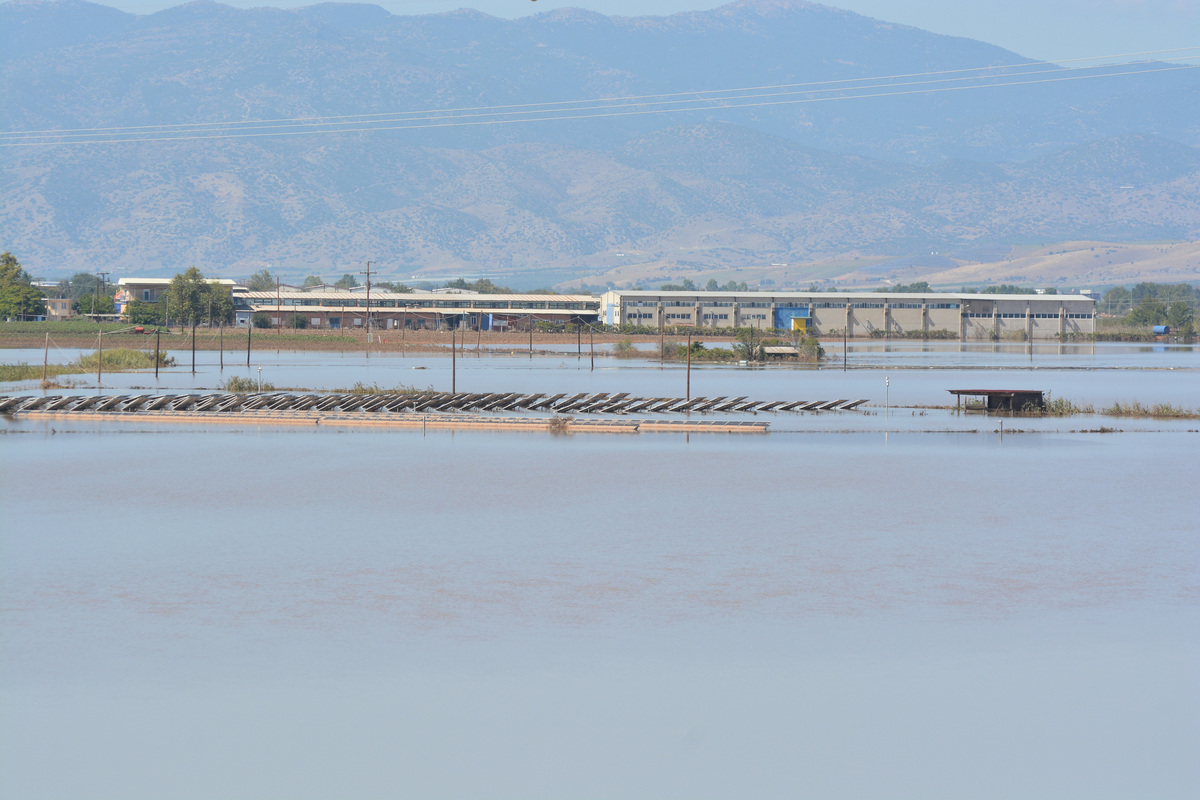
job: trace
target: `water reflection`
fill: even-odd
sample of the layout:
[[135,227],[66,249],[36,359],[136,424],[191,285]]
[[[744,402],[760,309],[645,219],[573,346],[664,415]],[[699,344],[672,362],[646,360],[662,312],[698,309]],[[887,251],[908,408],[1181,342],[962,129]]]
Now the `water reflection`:
[[522,434],[180,429],[166,435],[119,427],[19,428],[3,437],[0,581],[2,598],[0,768],[5,796],[71,797],[352,796],[499,796],[1012,797],[1069,785],[1078,797],[1189,797],[1197,787],[1191,755],[1200,745],[1198,691],[1194,443],[1187,434],[1053,435],[779,435],[764,437],[555,437]]

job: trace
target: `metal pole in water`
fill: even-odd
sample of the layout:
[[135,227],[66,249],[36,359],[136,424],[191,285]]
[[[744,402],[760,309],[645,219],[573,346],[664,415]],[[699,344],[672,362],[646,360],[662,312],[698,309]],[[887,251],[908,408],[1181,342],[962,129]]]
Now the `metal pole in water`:
[[594,330],[589,327],[589,336],[590,356],[591,362],[590,371],[594,371]]
[[529,359],[532,360],[533,346],[533,320],[532,315],[529,315]]
[[196,343],[195,339],[196,333],[196,322],[194,318],[192,329],[192,339],[191,343],[192,355],[192,374],[194,375],[196,371],[195,368],[195,361]]
[[456,331],[452,331],[452,386],[451,393],[456,395]]
[[47,380],[48,368],[48,341],[49,337],[47,332],[45,336],[43,374],[42,381],[44,384]]
[[843,370],[846,371],[848,362],[847,347],[847,330],[844,330],[843,335],[843,353],[844,357],[843,366]]
[[253,321],[253,311],[247,317],[247,339],[246,362],[247,369],[251,366],[251,349],[252,331],[254,326]]
[[160,340],[161,330],[156,329],[155,334],[156,339],[155,344],[155,354],[154,358],[155,364],[155,376],[157,382],[159,375],[160,351]]
[[219,333],[220,339],[219,343],[220,359],[220,369],[223,373],[223,357],[224,353],[223,348],[223,329],[224,325],[223,320],[219,326]]
[[97,372],[98,389],[102,382],[102,351],[103,353],[102,338],[103,332],[102,329],[98,331],[98,349]]
[[690,402],[690,376],[691,354],[691,331],[689,331],[687,339],[686,384],[686,400]]

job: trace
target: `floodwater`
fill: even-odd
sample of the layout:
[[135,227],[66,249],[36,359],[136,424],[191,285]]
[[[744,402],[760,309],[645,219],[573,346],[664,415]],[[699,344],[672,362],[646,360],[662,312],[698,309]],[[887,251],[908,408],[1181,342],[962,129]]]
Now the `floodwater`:
[[[948,389],[1039,389],[1082,405],[1106,406],[1116,402],[1169,403],[1195,409],[1200,401],[1200,345],[1057,344],[1025,345],[944,342],[858,343],[848,345],[844,366],[840,347],[827,342],[828,361],[819,369],[790,366],[747,367],[734,364],[692,364],[691,396],[746,396],[751,399],[868,399],[872,405],[953,405]],[[226,352],[222,370],[218,352],[198,351],[195,375],[191,373],[191,351],[169,351],[178,364],[155,380],[152,372],[104,374],[101,391],[215,391],[231,376],[262,380],[276,386],[311,389],[347,388],[357,382],[450,391],[452,366],[449,354],[303,352],[263,350],[254,352],[247,368],[244,353]],[[594,369],[585,341],[582,355],[574,350],[531,358],[519,347],[479,352],[465,347],[453,365],[455,389],[465,392],[625,392],[638,396],[685,396],[687,389],[686,366],[641,359],[620,359],[598,350]],[[2,352],[5,362],[41,363],[41,350],[7,350]],[[63,376],[78,384],[68,394],[95,392],[96,375]],[[4,393],[37,394],[36,381],[3,385]],[[62,364],[75,358],[80,350],[61,350],[54,359]]]
[[[696,368],[692,394],[779,398],[868,397],[875,405],[863,414],[769,416],[771,435],[607,435],[334,429],[0,420],[0,798],[613,798],[1194,798],[1200,791],[1200,538],[1196,422],[1122,424],[1119,434],[1084,433],[1097,419],[1013,421],[1028,433],[998,436],[995,417],[885,408],[885,404],[947,402],[946,388],[1044,388],[1082,403],[1129,399],[1196,406],[1199,351],[1115,346],[1041,355],[1046,368],[1010,364],[1020,353],[870,344],[852,351],[851,370]],[[585,356],[459,358],[460,391],[618,391],[659,396],[683,394],[683,368],[601,357],[593,373]],[[449,385],[446,357],[263,352],[263,379],[294,386]],[[215,388],[217,353],[201,353],[197,371],[166,371],[156,389]],[[155,384],[150,374],[106,375],[105,392]]]

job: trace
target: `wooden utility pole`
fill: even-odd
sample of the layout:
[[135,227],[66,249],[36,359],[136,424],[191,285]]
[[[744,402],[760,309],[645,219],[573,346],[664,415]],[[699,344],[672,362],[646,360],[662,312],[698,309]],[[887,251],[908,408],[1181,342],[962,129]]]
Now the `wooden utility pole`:
[[191,342],[192,359],[192,375],[196,373],[195,365],[196,345],[196,329],[197,323],[195,319],[193,319]]
[[581,346],[581,336],[582,326],[577,326],[577,360],[581,358],[582,353]]
[[690,401],[690,382],[691,348],[691,331],[689,331],[687,337],[686,371],[686,401]]
[[98,331],[98,348],[97,371],[97,379],[98,389],[102,383],[102,356],[103,350],[102,337],[103,333],[102,329]]
[[155,354],[154,358],[155,368],[155,376],[157,382],[159,375],[160,353],[160,338],[161,330],[156,329],[155,334]]

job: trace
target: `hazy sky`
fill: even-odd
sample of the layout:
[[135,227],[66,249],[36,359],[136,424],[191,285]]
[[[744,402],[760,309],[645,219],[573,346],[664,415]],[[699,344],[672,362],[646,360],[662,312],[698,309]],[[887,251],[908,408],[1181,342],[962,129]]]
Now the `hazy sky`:
[[[888,21],[906,24],[940,33],[970,37],[1004,47],[1029,57],[1052,60],[1200,45],[1200,0],[968,0],[842,0],[829,4]],[[511,17],[565,7],[583,7],[607,14],[635,15],[663,14],[717,7],[725,3],[712,0],[496,0],[383,0],[375,3],[394,13],[422,14],[471,7],[498,16]],[[99,0],[104,4],[143,14],[182,3],[176,0]],[[240,7],[265,6],[295,7],[315,4],[310,0],[227,0],[228,4]]]

